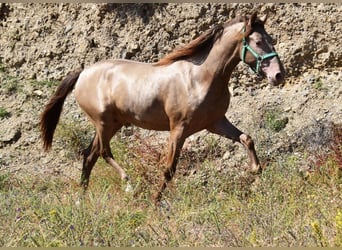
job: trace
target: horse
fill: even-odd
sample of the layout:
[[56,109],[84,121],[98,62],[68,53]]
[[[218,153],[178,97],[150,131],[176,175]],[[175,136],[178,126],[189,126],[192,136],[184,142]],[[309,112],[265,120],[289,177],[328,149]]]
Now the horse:
[[78,104],[95,128],[95,135],[89,146],[83,152],[83,164],[80,184],[86,190],[89,184],[90,175],[94,165],[100,156],[117,171],[122,180],[129,180],[128,176],[112,156],[110,145],[110,139],[124,126],[134,125],[144,129],[170,132],[169,136],[166,166],[157,191],[152,197],[156,202],[160,200],[165,189],[175,174],[178,161],[182,147],[187,137],[202,130],[206,130],[240,143],[245,147],[249,160],[248,166],[251,173],[261,173],[262,168],[256,153],[254,143],[251,137],[234,126],[225,116],[230,102],[230,94],[228,88],[228,83],[233,70],[240,61],[246,64],[257,74],[267,79],[270,84],[275,86],[283,83],[285,74],[284,68],[274,48],[275,42],[265,30],[264,25],[268,15],[258,17],[255,11],[252,15],[238,16],[231,20],[223,23],[216,24],[188,43],[175,49],[155,63],[146,63],[122,59],[110,59],[101,61],[85,68],[69,72],[65,78],[57,88],[41,115],[40,126],[44,150],[48,151],[52,147],[53,135],[59,119],[65,99],[73,91]]

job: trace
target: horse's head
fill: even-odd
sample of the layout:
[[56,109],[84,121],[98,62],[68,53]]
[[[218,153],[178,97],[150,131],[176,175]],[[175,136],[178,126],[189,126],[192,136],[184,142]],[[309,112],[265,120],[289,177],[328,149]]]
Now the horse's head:
[[285,71],[283,66],[274,48],[276,41],[270,37],[270,35],[265,31],[264,24],[266,20],[267,16],[257,18],[257,14],[253,13],[248,19],[245,23],[244,30],[244,34],[241,45],[241,50],[240,56],[242,61],[250,66],[251,69],[256,73],[267,78],[270,84],[275,85],[281,84],[284,80],[285,75]]

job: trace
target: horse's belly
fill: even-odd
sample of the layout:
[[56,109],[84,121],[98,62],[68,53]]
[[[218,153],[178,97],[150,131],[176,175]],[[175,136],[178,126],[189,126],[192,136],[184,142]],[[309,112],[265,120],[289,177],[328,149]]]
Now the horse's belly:
[[161,122],[152,122],[154,123],[145,120],[145,121],[140,120],[136,119],[135,119],[130,123],[141,128],[147,129],[149,130],[166,131],[170,130],[169,128],[169,124]]
[[146,129],[152,130],[165,131],[169,130],[169,124],[168,120],[164,119],[160,117],[159,118],[155,117],[143,117],[133,116],[127,119],[126,117],[125,121],[136,126]]
[[121,108],[119,112],[120,119],[122,123],[129,123],[145,129],[154,130],[164,131],[169,130],[169,120],[161,104],[157,103],[151,104],[153,105],[148,106],[141,104],[133,104],[130,106],[125,108]]

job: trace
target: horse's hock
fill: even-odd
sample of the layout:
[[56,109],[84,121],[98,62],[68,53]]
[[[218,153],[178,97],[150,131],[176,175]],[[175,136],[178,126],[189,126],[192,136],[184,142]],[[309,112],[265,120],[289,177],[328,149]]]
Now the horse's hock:
[[278,41],[276,48],[284,63],[287,71],[287,77],[297,76],[312,68],[321,69],[341,67],[342,53],[338,46],[338,42],[342,40],[341,23],[339,19],[342,6],[337,4],[320,4],[316,3],[298,4],[212,4],[208,3],[194,4],[116,4],[112,3],[106,4],[6,4],[2,3],[0,9],[0,46],[1,52],[0,63],[5,66],[12,75],[33,79],[43,80],[50,79],[59,80],[71,70],[82,65],[86,66],[106,58],[124,58],[147,62],[155,62],[172,49],[181,44],[185,44],[217,22],[222,22],[228,19],[257,10],[261,15],[267,12],[272,16],[272,21],[267,23],[267,27],[270,32],[277,35]]

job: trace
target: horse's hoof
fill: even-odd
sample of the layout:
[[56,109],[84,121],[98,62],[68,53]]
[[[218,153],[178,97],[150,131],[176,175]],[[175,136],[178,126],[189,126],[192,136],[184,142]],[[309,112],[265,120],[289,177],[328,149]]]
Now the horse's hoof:
[[124,182],[128,183],[130,181],[130,177],[126,174],[124,174],[121,176],[121,180]]

